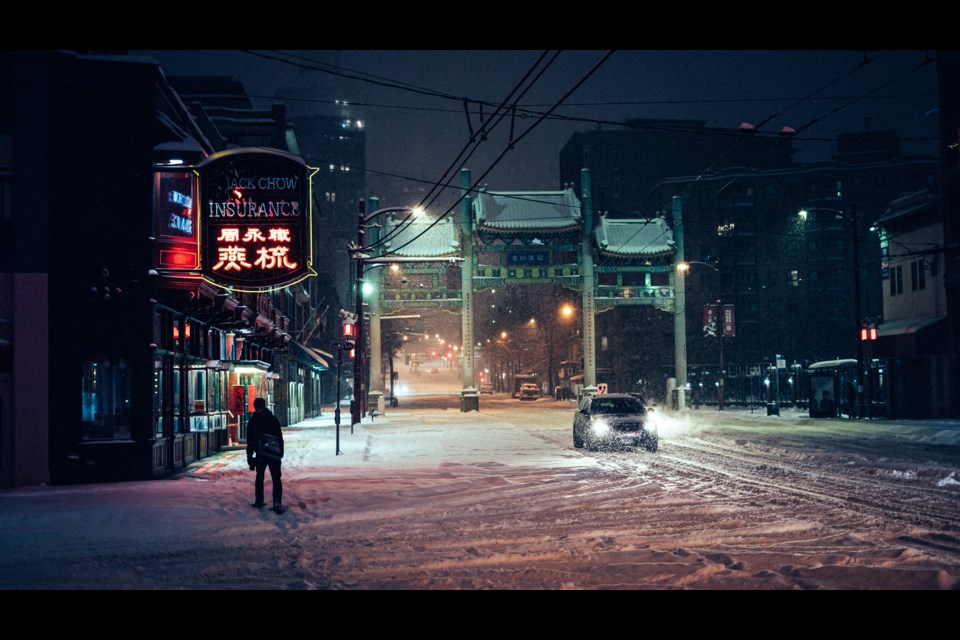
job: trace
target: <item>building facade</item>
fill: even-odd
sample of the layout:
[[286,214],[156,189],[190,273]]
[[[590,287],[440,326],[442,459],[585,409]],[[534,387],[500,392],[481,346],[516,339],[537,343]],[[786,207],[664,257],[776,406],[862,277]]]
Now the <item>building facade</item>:
[[607,213],[612,217],[646,217],[636,212],[654,212],[660,203],[653,196],[653,189],[662,181],[671,177],[692,175],[707,168],[712,171],[733,167],[750,167],[756,169],[772,169],[791,166],[794,150],[789,136],[752,136],[750,131],[709,127],[701,120],[627,119],[621,129],[601,129],[573,134],[560,152],[560,184],[573,186],[577,193],[581,193],[580,174],[582,168],[590,168],[596,209]]
[[[728,375],[766,376],[766,366],[779,354],[793,368],[815,362],[856,356],[861,323],[875,323],[883,317],[880,242],[874,226],[892,200],[921,188],[936,187],[937,161],[927,156],[891,156],[887,158],[849,162],[840,160],[780,170],[755,171],[729,170],[695,180],[681,178],[664,181],[657,190],[664,208],[673,196],[683,194],[685,254],[689,260],[711,263],[717,270],[693,271],[687,285],[688,309],[695,310],[719,298],[735,307],[736,338],[724,339],[725,365]],[[717,339],[704,339],[695,323],[688,328],[689,362],[716,371]],[[755,383],[727,384],[727,390],[748,389],[753,396],[764,390]],[[859,288],[859,319],[855,290]],[[793,396],[791,391],[789,384],[780,386]]]
[[325,358],[300,335],[312,318],[308,284],[267,293],[242,293],[209,284],[198,273],[198,198],[194,167],[229,143],[185,105],[154,60],[126,56],[39,51],[0,54],[0,177],[7,248],[0,270],[2,343],[0,381],[0,479],[2,486],[159,478],[242,439],[254,396],[265,397],[285,425],[319,410]]
[[926,189],[894,201],[878,222],[883,263],[883,322],[876,327],[878,335],[868,334],[864,345],[871,367],[871,388],[875,412],[890,417],[935,418],[955,415],[956,389],[949,351],[946,290],[944,285],[943,224],[939,198]]
[[[561,180],[573,182],[581,166],[590,168],[597,208],[611,218],[649,218],[669,212],[675,195],[682,201],[685,259],[712,267],[692,267],[686,278],[688,364],[692,382],[698,374],[705,387],[704,401],[715,391],[721,350],[716,337],[705,337],[698,318],[702,307],[720,300],[734,309],[736,336],[723,339],[725,376],[753,378],[727,382],[727,394],[733,402],[764,401],[767,369],[779,354],[792,366],[855,355],[860,323],[880,320],[883,315],[879,236],[870,229],[895,199],[922,189],[938,189],[939,161],[930,155],[903,155],[895,132],[867,130],[839,136],[832,162],[793,164],[789,134],[759,136],[746,129],[734,132],[704,128],[700,122],[631,121],[634,126],[619,130],[587,132],[573,136],[561,154]],[[648,311],[619,309],[598,319],[598,335],[620,333],[624,324],[642,326],[646,336],[636,342],[663,351],[673,331],[671,317]],[[854,282],[861,292],[860,319],[855,318]],[[616,315],[649,313],[629,322]],[[802,398],[802,389],[793,394],[785,380],[783,393]],[[674,374],[669,365],[657,374],[665,378]]]

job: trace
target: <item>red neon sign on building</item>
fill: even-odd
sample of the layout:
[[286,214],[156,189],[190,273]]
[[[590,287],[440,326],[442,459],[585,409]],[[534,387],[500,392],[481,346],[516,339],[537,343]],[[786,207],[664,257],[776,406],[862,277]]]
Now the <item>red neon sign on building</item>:
[[312,269],[311,216],[311,177],[317,170],[309,167],[297,156],[274,150],[238,149],[215,154],[197,167],[201,194],[199,211],[202,276],[214,285],[239,291],[260,292],[286,287],[317,273]]

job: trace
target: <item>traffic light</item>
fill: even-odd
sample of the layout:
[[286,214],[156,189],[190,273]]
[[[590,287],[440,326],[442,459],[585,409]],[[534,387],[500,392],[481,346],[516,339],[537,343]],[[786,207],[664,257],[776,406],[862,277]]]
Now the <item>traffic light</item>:
[[356,336],[356,325],[352,323],[342,323],[342,337],[341,344],[343,349],[348,350],[352,350],[355,348]]
[[860,331],[860,337],[861,341],[870,341],[877,340],[878,336],[877,327],[863,327]]

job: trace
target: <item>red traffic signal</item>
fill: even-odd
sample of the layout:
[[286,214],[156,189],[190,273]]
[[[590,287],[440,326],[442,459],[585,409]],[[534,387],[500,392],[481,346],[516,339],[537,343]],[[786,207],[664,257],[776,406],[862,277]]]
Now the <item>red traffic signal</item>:
[[352,323],[342,323],[342,336],[341,345],[344,350],[354,350],[356,339],[356,325]]
[[870,341],[877,340],[878,336],[877,327],[865,327],[860,329],[860,337],[861,341]]

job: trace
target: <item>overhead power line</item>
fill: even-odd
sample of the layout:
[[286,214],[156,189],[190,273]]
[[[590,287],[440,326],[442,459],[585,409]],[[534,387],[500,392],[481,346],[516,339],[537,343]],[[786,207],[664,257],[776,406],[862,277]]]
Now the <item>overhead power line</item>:
[[[518,143],[541,124],[545,121],[546,117],[558,107],[596,72],[609,58],[613,54],[612,50],[605,53],[597,63],[578,81],[542,116],[519,135],[509,142],[498,156],[474,183],[470,189],[475,189],[482,181],[503,158]],[[459,205],[459,199],[435,221],[424,230],[409,241],[391,251],[393,253],[407,246],[429,231]]]

